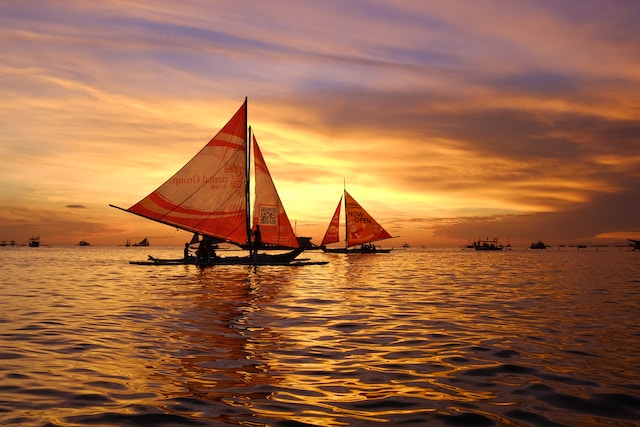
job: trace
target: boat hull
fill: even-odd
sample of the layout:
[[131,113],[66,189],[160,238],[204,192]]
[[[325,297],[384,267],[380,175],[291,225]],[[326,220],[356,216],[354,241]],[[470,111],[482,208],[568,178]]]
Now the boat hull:
[[305,249],[299,248],[286,253],[276,254],[259,253],[257,257],[251,256],[226,256],[224,257],[216,256],[206,260],[198,260],[194,257],[175,259],[163,259],[151,257],[146,261],[130,261],[129,264],[140,265],[196,265],[203,267],[221,265],[316,265],[326,264],[329,262],[321,261],[316,262],[305,259],[296,259]]

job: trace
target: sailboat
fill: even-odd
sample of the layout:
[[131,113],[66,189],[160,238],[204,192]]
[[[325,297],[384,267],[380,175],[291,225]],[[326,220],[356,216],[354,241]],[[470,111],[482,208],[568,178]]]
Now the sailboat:
[[[340,199],[320,246],[321,246],[324,252],[337,253],[388,253],[393,249],[383,249],[373,244],[373,242],[391,238],[393,237],[344,189],[344,195]],[[344,197],[345,215],[346,246],[342,248],[328,248],[326,245],[340,241],[340,212],[343,199]]]
[[137,243],[135,243],[131,246],[139,247],[137,246],[150,246],[150,244],[147,237],[144,238],[144,239]]
[[[256,264],[299,265],[305,260],[295,260],[302,251],[282,204],[255,137],[248,125],[246,97],[243,104],[224,127],[185,165],[158,188],[128,209],[111,206],[165,224],[204,236],[199,249],[207,248],[210,241],[225,242],[250,248],[249,255],[219,257],[213,250],[203,256],[204,249],[193,261],[187,260],[183,263],[195,263],[201,266],[225,264]],[[292,249],[284,253],[259,253],[252,236],[259,225],[262,244]],[[250,171],[253,159],[255,166],[254,170],[255,186],[253,218],[253,230],[250,225],[251,214]],[[162,264],[160,260],[152,258],[146,262],[133,262]],[[252,141],[254,155],[252,159],[249,141]]]

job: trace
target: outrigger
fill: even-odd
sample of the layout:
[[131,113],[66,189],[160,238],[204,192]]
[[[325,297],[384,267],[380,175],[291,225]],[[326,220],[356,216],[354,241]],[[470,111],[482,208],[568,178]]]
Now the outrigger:
[[[194,264],[200,266],[223,265],[291,265],[324,264],[328,263],[295,259],[303,252],[282,204],[256,139],[248,125],[247,114],[247,102],[246,97],[244,103],[225,126],[182,168],[154,191],[128,209],[111,206],[152,220],[198,234],[203,237],[194,260],[186,257],[180,260],[163,260],[152,258],[132,264],[159,265]],[[245,256],[221,256],[209,250],[206,243],[211,239],[249,248],[249,254]],[[253,227],[251,227],[250,192],[250,167],[253,163],[254,169],[255,189],[253,211]],[[275,254],[259,252],[264,246],[271,245],[288,249],[288,252]],[[253,147],[253,159],[251,153]]]

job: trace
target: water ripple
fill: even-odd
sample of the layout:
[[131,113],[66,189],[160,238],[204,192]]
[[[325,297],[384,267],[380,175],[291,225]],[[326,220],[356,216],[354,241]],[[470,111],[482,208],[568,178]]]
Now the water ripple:
[[[312,253],[308,256],[331,261],[329,265],[300,268],[223,266],[201,270],[193,266],[149,267],[127,265],[127,259],[146,259],[146,252],[112,248],[4,248],[5,266],[0,285],[0,361],[0,424],[56,426],[121,425],[369,426],[378,424],[412,426],[634,425],[640,416],[640,328],[637,253],[625,251],[514,251],[492,254],[455,251],[400,251],[380,256],[349,256]],[[156,256],[174,257],[167,249],[151,249]]]

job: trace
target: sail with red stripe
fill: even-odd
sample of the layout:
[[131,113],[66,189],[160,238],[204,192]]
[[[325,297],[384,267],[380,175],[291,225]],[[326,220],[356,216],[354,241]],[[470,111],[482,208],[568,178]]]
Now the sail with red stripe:
[[[346,190],[344,191],[345,211],[346,247],[369,244],[376,241],[393,238]],[[323,246],[338,242],[339,238],[341,198],[335,211],[321,244]]]
[[347,236],[347,246],[351,246],[378,241],[393,237],[359,204],[355,200],[349,193],[345,191],[345,208]]
[[253,139],[255,187],[255,196],[253,214],[253,228],[260,224],[261,238],[263,244],[292,248],[298,248],[299,244],[270,174],[263,156],[254,135]]
[[341,211],[342,197],[341,197],[333,216],[328,227],[321,243],[321,246],[324,246],[333,243],[339,242],[340,212]]
[[192,159],[170,178],[150,194],[126,210],[153,220],[189,231],[221,239],[235,244],[244,244],[248,243],[247,230],[247,100],[244,103],[231,119]]

